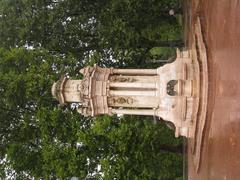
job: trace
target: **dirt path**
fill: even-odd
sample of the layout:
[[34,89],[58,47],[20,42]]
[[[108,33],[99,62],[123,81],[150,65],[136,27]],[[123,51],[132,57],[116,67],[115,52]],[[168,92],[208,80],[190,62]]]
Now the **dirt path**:
[[207,121],[204,133],[204,140],[202,150],[202,154],[199,172],[197,174],[193,167],[191,154],[188,155],[189,162],[188,166],[189,178],[191,180],[236,180],[240,179],[240,0],[203,0],[198,3],[193,3],[191,7],[192,13],[192,21],[196,16],[200,15],[208,53],[209,79],[209,95],[208,106]]

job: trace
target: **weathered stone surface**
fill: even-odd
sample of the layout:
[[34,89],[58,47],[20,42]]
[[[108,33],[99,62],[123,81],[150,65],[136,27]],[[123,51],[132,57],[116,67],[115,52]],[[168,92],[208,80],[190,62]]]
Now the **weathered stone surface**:
[[87,116],[94,116],[102,114],[127,114],[144,115],[157,116],[171,122],[175,125],[175,137],[184,136],[188,137],[193,134],[189,129],[192,129],[194,118],[197,112],[193,110],[198,108],[198,91],[195,85],[198,79],[196,74],[194,71],[194,66],[198,66],[198,62],[193,62],[188,51],[182,51],[177,50],[177,55],[176,60],[172,63],[156,69],[125,69],[103,68],[97,66],[84,68],[80,70],[84,77],[82,80],[74,80],[63,77],[63,79],[55,83],[52,87],[52,93],[54,97],[58,99],[61,104],[72,102],[79,103],[80,105],[78,112]]

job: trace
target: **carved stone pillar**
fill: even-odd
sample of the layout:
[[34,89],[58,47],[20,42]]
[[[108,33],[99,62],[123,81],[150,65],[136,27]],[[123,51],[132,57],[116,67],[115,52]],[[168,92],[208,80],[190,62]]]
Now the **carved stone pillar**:
[[158,73],[157,69],[113,69],[112,72],[113,74],[117,74],[130,75],[157,75]]
[[109,93],[110,96],[158,96],[157,91],[153,90],[110,90]]
[[149,83],[154,83],[159,82],[159,76],[155,75],[151,76],[145,75],[146,76],[133,75],[135,76],[131,75],[110,75],[109,80],[111,82],[137,82],[146,83],[144,82]]
[[143,88],[150,89],[155,89],[157,88],[157,84],[155,83],[148,83],[144,82],[146,83],[138,82],[129,83],[125,82],[110,82],[109,86],[111,87],[120,88],[141,88],[139,89]]
[[157,114],[156,110],[152,109],[111,109],[112,114],[119,114],[134,115],[142,115],[153,116],[157,116]]

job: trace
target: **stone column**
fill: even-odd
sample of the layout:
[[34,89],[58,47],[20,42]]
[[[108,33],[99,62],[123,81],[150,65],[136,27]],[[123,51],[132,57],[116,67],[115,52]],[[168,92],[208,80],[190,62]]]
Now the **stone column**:
[[110,82],[109,86],[112,87],[119,88],[117,87],[122,88],[141,88],[152,89],[156,89],[157,87],[157,83],[149,83],[143,82],[145,83],[139,82],[134,82],[130,83],[124,82]]
[[131,75],[157,75],[158,71],[157,73],[157,69],[114,69],[112,70],[113,74],[120,74],[124,75],[122,74]]
[[132,90],[110,90],[109,92],[110,96],[158,96],[157,91],[153,90],[140,90],[142,91],[138,90],[140,91],[134,90],[136,91]]
[[142,115],[153,116],[157,116],[157,112],[153,109],[111,109],[111,112],[114,114],[119,114],[134,115]]
[[137,82],[146,83],[144,82],[149,83],[158,83],[160,78],[159,77],[158,75],[151,75],[153,76],[145,75],[141,75],[143,76],[137,75],[120,75],[114,74],[116,75],[110,75],[109,77],[109,81],[112,82],[129,82],[133,83],[133,82],[135,83]]

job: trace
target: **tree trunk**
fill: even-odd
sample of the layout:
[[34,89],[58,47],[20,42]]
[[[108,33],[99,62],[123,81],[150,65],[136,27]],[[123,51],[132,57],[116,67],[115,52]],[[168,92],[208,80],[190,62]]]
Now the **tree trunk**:
[[182,40],[178,40],[162,41],[154,41],[144,38],[143,37],[140,41],[140,46],[144,48],[148,48],[150,49],[154,47],[172,47],[170,48],[179,47],[184,47],[184,42]]
[[173,40],[171,41],[161,41],[157,42],[158,46],[161,47],[183,47],[184,46],[184,42],[181,40]]
[[160,150],[165,152],[176,153],[182,154],[183,152],[183,148],[181,143],[180,145],[176,146],[164,145],[160,145]]

